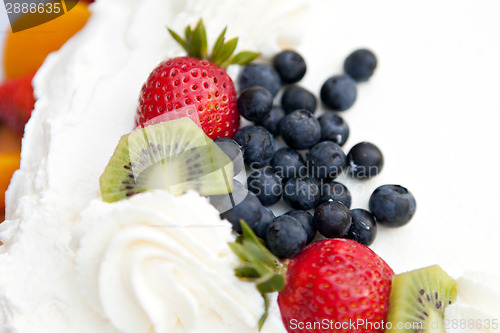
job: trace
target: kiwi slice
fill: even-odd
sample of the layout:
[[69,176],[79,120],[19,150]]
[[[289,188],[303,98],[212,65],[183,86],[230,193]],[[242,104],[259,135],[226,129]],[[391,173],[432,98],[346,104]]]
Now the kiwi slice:
[[117,201],[148,190],[159,189],[164,189],[176,195],[180,195],[190,190],[196,190],[202,195],[218,195],[231,193],[233,184],[233,167],[230,158],[189,118],[183,117],[138,129],[128,134],[122,136],[100,179],[100,187],[103,200],[109,202]]
[[455,301],[457,297],[457,286],[456,281],[449,276],[439,265],[434,265],[394,276],[392,283],[390,298],[390,304],[387,319],[386,332],[410,332],[414,333],[435,332],[446,332],[444,328],[444,315],[445,307]]

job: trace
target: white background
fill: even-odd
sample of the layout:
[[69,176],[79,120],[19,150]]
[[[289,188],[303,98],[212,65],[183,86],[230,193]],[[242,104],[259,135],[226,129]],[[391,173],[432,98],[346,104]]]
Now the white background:
[[381,174],[368,182],[349,181],[353,199],[353,207],[366,208],[370,193],[378,186],[385,183],[395,183],[408,187],[417,199],[417,212],[412,221],[404,228],[391,230],[381,228],[372,248],[379,254],[398,272],[438,263],[453,274],[458,274],[465,269],[497,272],[500,276],[498,257],[500,250],[500,218],[498,211],[500,200],[500,2],[496,1],[365,1],[322,1],[323,7],[315,7],[307,24],[310,29],[303,48],[309,67],[307,76],[303,83],[318,94],[322,82],[330,75],[341,71],[343,60],[353,49],[366,46],[378,54],[379,66],[371,82],[359,85],[358,99],[353,108],[342,114],[351,127],[351,136],[345,146],[347,150],[359,141],[371,141],[379,146],[385,155],[385,167]]

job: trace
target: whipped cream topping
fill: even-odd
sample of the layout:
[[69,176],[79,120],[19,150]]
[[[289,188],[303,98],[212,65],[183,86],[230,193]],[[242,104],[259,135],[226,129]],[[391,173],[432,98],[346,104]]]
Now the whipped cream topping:
[[110,204],[95,199],[82,214],[82,220],[74,227],[77,277],[83,295],[96,313],[109,320],[119,331],[132,333],[147,332],[256,332],[259,318],[263,312],[263,300],[253,284],[241,281],[234,274],[234,269],[239,263],[227,244],[234,240],[230,224],[220,220],[218,211],[207,203],[206,199],[193,192],[178,198],[164,191],[137,195],[128,200]]
[[[254,285],[245,286],[228,276],[233,258],[225,254],[228,229],[204,228],[205,242],[199,243],[196,229],[181,229],[176,236],[161,228],[148,227],[139,216],[142,212],[152,220],[148,223],[182,223],[180,217],[150,206],[139,199],[114,206],[99,203],[99,179],[120,137],[134,128],[134,119],[140,88],[152,69],[164,59],[185,54],[165,30],[167,25],[178,32],[204,18],[211,45],[223,28],[228,24],[228,37],[239,36],[241,42],[237,50],[253,49],[269,57],[282,47],[294,45],[299,35],[286,28],[302,11],[305,0],[288,0],[239,2],[228,0],[214,2],[205,0],[172,1],[154,0],[108,0],[94,2],[90,7],[92,15],[84,29],[48,58],[33,80],[37,100],[33,114],[27,125],[23,142],[21,168],[15,174],[7,195],[6,221],[0,225],[0,283],[0,326],[11,332],[105,332],[126,331],[189,332],[203,327],[203,331],[257,331],[256,324],[264,308],[260,296]],[[186,198],[168,198],[169,206],[184,208],[188,217],[193,207],[202,212],[211,211],[207,223],[220,221],[207,201],[199,199],[197,206],[187,206],[186,200],[197,200],[192,194]],[[193,266],[174,260],[156,265],[173,253],[189,261]],[[268,332],[284,332],[278,313],[269,321],[277,324]],[[134,247],[134,238],[152,241],[152,246]],[[224,262],[228,262],[221,279],[214,279],[215,267],[221,268]],[[163,194],[155,193],[147,196],[158,207]],[[177,237],[184,237],[169,247],[159,248]],[[211,274],[205,281],[195,273]],[[85,233],[82,226],[88,226],[94,233]],[[114,213],[126,220],[111,219]],[[206,251],[206,263],[200,256]],[[110,217],[106,220],[99,218],[101,214]],[[129,213],[119,213],[122,208]]]
[[500,284],[499,286],[500,277],[490,273],[468,271],[457,279],[457,288],[458,294],[457,301],[446,308],[445,313],[445,327],[448,333],[463,333],[500,332]]

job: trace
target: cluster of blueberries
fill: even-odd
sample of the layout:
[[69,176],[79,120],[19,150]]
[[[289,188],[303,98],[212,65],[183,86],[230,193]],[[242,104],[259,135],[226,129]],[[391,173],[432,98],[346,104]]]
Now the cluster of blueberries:
[[[382,153],[378,147],[368,142],[357,143],[346,155],[341,148],[349,137],[349,127],[341,117],[333,112],[329,112],[317,118],[313,115],[317,106],[317,100],[313,93],[296,84],[306,73],[306,64],[302,56],[294,51],[288,50],[275,55],[273,65],[253,64],[245,67],[239,77],[240,94],[238,100],[238,108],[242,116],[255,124],[243,127],[235,134],[234,139],[224,138],[215,140],[231,158],[242,152],[245,165],[252,171],[247,180],[248,194],[243,185],[236,182],[233,194],[243,190],[246,196],[240,200],[233,200],[237,203],[233,208],[222,213],[221,217],[229,220],[237,232],[241,232],[240,220],[244,220],[260,238],[264,239],[269,249],[280,258],[290,258],[297,254],[316,237],[317,232],[327,238],[345,237],[369,246],[374,241],[378,223],[391,227],[405,225],[411,218],[415,210],[415,200],[408,190],[398,185],[383,185],[375,190],[369,201],[370,212],[363,209],[351,209],[351,194],[344,185],[333,180],[344,171],[354,178],[365,179],[375,176],[381,171],[384,162]],[[372,76],[377,64],[376,56],[370,50],[360,49],[349,55],[344,62],[345,74],[333,76],[326,80],[320,91],[320,99],[326,107],[334,111],[345,111],[354,104],[357,94],[357,82],[366,81]],[[282,199],[294,209],[277,218],[268,207]],[[286,84],[281,97],[281,106],[273,105],[273,101],[282,84]],[[275,136],[281,136],[286,146],[275,151]],[[299,151],[304,151],[305,157]]]

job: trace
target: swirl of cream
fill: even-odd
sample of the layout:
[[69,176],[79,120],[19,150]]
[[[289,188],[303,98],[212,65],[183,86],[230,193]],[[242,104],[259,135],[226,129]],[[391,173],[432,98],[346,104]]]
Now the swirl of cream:
[[73,244],[76,248],[76,266],[78,279],[82,293],[91,307],[121,332],[256,332],[258,320],[263,311],[263,300],[253,284],[236,279],[233,269],[239,262],[226,243],[234,240],[229,223],[220,219],[218,213],[204,198],[193,192],[177,198],[163,190],[136,195],[128,200],[110,204],[95,200],[82,214],[81,221],[75,226]]

